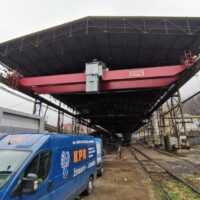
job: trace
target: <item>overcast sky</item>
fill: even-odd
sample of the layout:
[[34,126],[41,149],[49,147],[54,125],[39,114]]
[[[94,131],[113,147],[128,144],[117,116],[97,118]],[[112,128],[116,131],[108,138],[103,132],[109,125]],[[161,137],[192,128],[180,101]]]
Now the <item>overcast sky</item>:
[[[1,42],[37,31],[43,29],[77,19],[82,17],[95,15],[96,16],[102,15],[135,16],[189,16],[187,17],[196,16],[200,16],[200,0],[194,0],[190,1],[186,0],[98,0],[48,0],[0,0],[0,42]],[[0,102],[0,106],[10,107],[14,109],[24,108],[22,99],[12,98],[12,103],[8,103],[9,95],[11,94],[6,94],[0,91],[1,95]],[[182,90],[183,98],[190,96],[193,93],[200,90],[200,79],[196,75]],[[18,107],[15,105],[19,104]]]
[[30,0],[0,0],[0,42],[46,28],[56,25],[79,18],[87,16],[96,15],[121,15],[128,16],[126,15],[145,16],[199,16],[200,0],[194,0],[190,1],[186,0],[98,0]]

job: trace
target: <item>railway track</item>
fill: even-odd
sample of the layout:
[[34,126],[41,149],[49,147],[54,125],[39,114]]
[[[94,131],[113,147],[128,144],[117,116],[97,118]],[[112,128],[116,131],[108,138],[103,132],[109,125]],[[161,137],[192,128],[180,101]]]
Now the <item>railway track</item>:
[[174,196],[170,193],[169,188],[167,189],[166,183],[172,183],[176,185],[178,184],[187,189],[184,189],[184,190],[187,194],[188,190],[195,198],[193,199],[200,199],[200,192],[189,184],[184,181],[175,175],[159,164],[154,160],[135,147],[131,146],[130,148],[131,152],[140,165],[151,179],[155,184],[162,194],[163,198],[167,200],[171,200],[175,199],[171,196]]

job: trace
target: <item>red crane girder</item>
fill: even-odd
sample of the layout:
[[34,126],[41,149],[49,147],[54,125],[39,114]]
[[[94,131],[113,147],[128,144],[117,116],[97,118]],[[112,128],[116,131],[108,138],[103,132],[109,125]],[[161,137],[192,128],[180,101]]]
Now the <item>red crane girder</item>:
[[[179,79],[179,74],[183,72],[187,68],[183,65],[176,65],[172,66],[167,66],[147,68],[131,69],[122,70],[104,71],[103,77],[100,81],[100,91],[123,90],[127,89],[150,88],[157,88],[164,87],[168,86]],[[61,75],[45,76],[24,78],[20,78],[19,83],[20,86],[25,87],[40,94],[47,94],[45,93],[52,94],[68,93],[79,92],[85,92],[86,82],[86,73],[77,73],[75,74],[67,74]]]

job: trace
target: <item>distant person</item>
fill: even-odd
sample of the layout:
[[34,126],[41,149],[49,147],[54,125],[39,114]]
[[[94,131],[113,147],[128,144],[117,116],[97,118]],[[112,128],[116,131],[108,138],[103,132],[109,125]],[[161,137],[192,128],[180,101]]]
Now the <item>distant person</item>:
[[118,156],[121,161],[122,154],[121,145],[119,145],[118,150]]

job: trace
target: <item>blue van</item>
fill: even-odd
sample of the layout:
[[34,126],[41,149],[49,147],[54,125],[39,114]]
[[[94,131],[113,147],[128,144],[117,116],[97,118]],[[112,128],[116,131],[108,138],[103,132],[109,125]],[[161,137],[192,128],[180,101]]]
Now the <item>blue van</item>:
[[80,194],[85,191],[86,194],[90,194],[93,187],[93,181],[95,180],[97,169],[97,156],[96,151],[95,138],[91,136],[61,135],[56,134],[8,134],[0,139],[0,200],[63,200],[74,199]]

